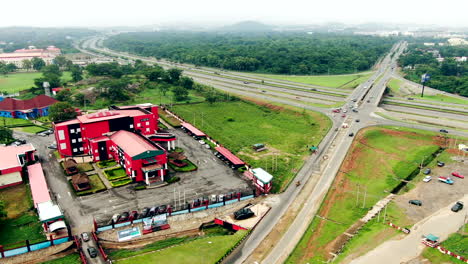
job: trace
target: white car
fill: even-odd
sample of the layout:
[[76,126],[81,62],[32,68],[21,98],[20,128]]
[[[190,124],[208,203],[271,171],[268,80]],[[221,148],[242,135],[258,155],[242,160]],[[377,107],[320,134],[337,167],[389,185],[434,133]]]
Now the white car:
[[206,143],[204,140],[199,140],[198,142],[203,145]]
[[423,182],[428,182],[432,180],[432,176],[426,176],[423,180]]
[[347,113],[347,110],[345,109],[344,108],[343,113]]

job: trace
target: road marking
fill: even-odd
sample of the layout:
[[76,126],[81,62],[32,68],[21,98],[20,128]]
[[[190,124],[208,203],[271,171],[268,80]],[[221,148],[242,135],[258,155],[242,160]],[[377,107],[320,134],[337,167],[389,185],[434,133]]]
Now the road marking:
[[62,198],[61,197],[60,194],[57,194],[58,199]]
[[71,198],[71,193],[69,192],[68,193],[68,194]]

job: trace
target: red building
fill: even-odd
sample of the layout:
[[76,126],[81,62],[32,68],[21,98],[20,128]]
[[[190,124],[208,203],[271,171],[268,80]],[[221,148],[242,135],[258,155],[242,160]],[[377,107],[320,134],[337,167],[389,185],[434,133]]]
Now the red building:
[[92,156],[94,161],[114,159],[124,168],[128,176],[137,181],[144,181],[148,183],[164,180],[167,158],[165,149],[155,142],[165,143],[168,150],[174,147],[175,136],[171,134],[158,134],[158,107],[150,105],[119,107],[113,106],[108,110],[80,116],[75,119],[54,124],[57,147],[60,154],[64,157],[87,155]]
[[22,174],[24,166],[28,163],[35,160],[34,154],[36,150],[32,144],[24,144],[26,145],[14,146],[0,147],[0,189],[16,185],[22,183]]

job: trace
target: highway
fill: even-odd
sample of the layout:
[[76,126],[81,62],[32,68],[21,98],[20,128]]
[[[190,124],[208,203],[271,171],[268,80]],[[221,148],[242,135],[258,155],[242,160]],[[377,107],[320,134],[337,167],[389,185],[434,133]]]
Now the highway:
[[[355,107],[357,112],[348,111],[346,118],[349,128],[340,128],[344,121],[341,115],[331,113],[330,109],[308,105],[302,97],[298,100],[291,100],[290,94],[298,93],[294,89],[304,89],[303,85],[288,84],[288,87],[295,88],[282,95],[276,86],[269,86],[270,81],[266,84],[257,84],[259,89],[265,89],[266,93],[251,87],[247,88],[244,79],[235,81],[231,78],[224,78],[225,73],[216,76],[216,80],[211,80],[213,75],[200,75],[199,68],[194,75],[189,71],[195,66],[170,64],[170,67],[178,67],[185,69],[184,74],[192,77],[197,81],[208,84],[221,90],[259,99],[282,103],[306,109],[322,112],[331,118],[334,124],[319,146],[319,152],[309,158],[294,179],[313,186],[312,191],[305,196],[307,200],[295,200],[304,188],[292,184],[282,193],[278,195],[278,201],[264,219],[260,222],[246,241],[235,252],[235,263],[252,263],[256,262],[271,263],[282,263],[292,251],[313,218],[330,186],[354,138],[347,135],[351,132],[356,133],[362,128],[375,125],[389,125],[402,126],[434,131],[438,131],[440,128],[389,120],[378,117],[373,113],[378,110],[388,80],[393,76],[396,66],[396,60],[406,47],[407,43],[401,42],[396,44],[385,58],[381,62],[377,71],[366,81],[353,90],[349,96],[343,99],[346,108]],[[280,221],[292,203],[300,203],[304,205],[279,241],[264,240]],[[166,62],[134,56],[97,47],[96,42],[102,42],[102,38],[92,38],[82,43],[84,48],[108,53],[133,59],[140,59],[147,62],[160,64],[165,68],[169,67]],[[267,243],[272,244],[273,248],[264,259],[255,259],[249,258],[259,245]],[[317,91],[332,92],[330,88],[310,86],[311,91],[311,97],[317,96]],[[453,130],[453,134],[468,136],[467,132]],[[248,77],[248,74],[242,74],[236,73],[236,76]],[[275,83],[285,87],[284,81]],[[412,112],[415,108],[404,108]],[[358,118],[361,122],[353,122]],[[252,78],[248,80],[259,80]]]

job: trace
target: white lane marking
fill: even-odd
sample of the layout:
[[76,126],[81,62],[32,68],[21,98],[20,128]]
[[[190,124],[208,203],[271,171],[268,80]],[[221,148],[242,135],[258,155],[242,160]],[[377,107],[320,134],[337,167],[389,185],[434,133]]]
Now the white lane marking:
[[62,198],[61,197],[60,194],[57,194],[58,199]]
[[71,193],[69,192],[68,193],[68,194],[71,198]]

